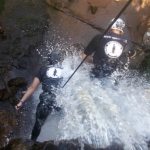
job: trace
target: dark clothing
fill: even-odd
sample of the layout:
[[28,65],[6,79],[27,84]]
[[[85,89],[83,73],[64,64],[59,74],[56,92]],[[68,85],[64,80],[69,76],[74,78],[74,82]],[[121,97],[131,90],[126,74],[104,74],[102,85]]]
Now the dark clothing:
[[54,95],[56,94],[50,94],[46,92],[42,92],[44,93],[40,94],[40,102],[37,106],[36,115],[36,119],[35,124],[33,128],[31,138],[32,140],[36,140],[40,133],[41,129],[41,128],[43,125],[45,121],[49,115],[53,110],[54,109],[56,109],[58,111],[62,108],[58,107],[55,101],[56,96]]
[[43,93],[41,93],[39,97],[40,101],[40,102],[37,106],[36,115],[36,119],[35,124],[33,128],[31,138],[32,140],[36,140],[40,133],[42,127],[49,114],[51,113],[53,109],[60,110],[60,106],[59,108],[55,100],[56,98],[55,92],[59,86],[62,79],[61,72],[62,74],[62,69],[59,67],[50,66],[46,66],[46,67],[41,68],[38,73],[37,73],[35,77],[36,77],[41,81],[42,85]]
[[127,64],[127,58],[128,56],[132,56],[134,54],[134,50],[132,48],[132,43],[128,40],[124,38],[120,35],[113,33],[108,33],[102,38],[101,39],[101,34],[96,35],[91,41],[86,48],[84,53],[94,50],[93,62],[95,67],[93,70],[93,73],[98,75],[99,74],[111,74],[117,67],[121,68],[125,67],[123,65]]
[[47,65],[49,66],[46,66],[40,69],[36,75],[35,77],[37,77],[40,81],[42,84],[42,89],[43,91],[53,93],[51,92],[55,91],[55,89],[59,87],[60,83],[60,82],[62,79],[61,75],[62,71],[63,70],[59,67],[55,67],[51,65]]

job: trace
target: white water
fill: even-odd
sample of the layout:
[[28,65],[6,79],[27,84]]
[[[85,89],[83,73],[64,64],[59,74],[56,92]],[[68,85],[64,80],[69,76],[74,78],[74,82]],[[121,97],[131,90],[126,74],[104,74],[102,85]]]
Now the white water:
[[[129,72],[120,80],[118,85],[114,86],[114,79],[115,75],[103,80],[94,79],[90,79],[89,73],[90,67],[88,64],[84,63],[64,88],[60,89],[57,96],[57,100],[59,104],[63,106],[64,110],[64,116],[62,120],[60,120],[58,127],[58,132],[56,140],[57,141],[64,139],[79,139],[80,142],[91,144],[98,148],[104,148],[110,145],[114,142],[124,145],[124,149],[128,150],[132,150],[136,149],[140,150],[144,150],[148,149],[147,146],[146,141],[150,140],[150,132],[149,128],[150,124],[150,102],[149,98],[150,96],[148,88],[149,84],[143,78]],[[64,69],[64,79],[67,79],[79,64],[81,62],[81,58],[79,55],[73,54],[73,56],[68,57],[64,60],[62,65]]]
[[[142,77],[139,77],[135,74],[133,75],[129,73],[125,75],[123,79],[120,80],[119,85],[114,86],[114,76],[111,77],[102,81],[97,79],[91,80],[89,74],[90,66],[84,63],[64,88],[60,89],[57,95],[57,102],[63,106],[64,115],[62,119],[58,122],[58,131],[56,128],[57,136],[53,135],[56,141],[69,139],[78,139],[82,143],[86,143],[91,144],[98,148],[104,148],[110,145],[114,142],[123,145],[125,150],[148,150],[146,142],[150,140],[150,132],[149,128],[150,124],[150,103],[149,99],[150,95],[150,91],[148,91],[149,85]],[[48,33],[47,50],[40,52],[43,53],[41,56],[47,56],[47,54],[54,50],[59,51],[62,53],[67,52],[67,46],[71,45],[71,42],[75,43],[79,41],[85,45],[89,42],[90,38],[98,32],[90,28],[83,28],[81,24],[75,25],[75,30],[65,26],[62,22],[67,20],[65,18],[61,20],[59,19],[55,22],[56,17],[54,12],[54,17],[53,18],[54,22],[51,26],[51,29],[49,35]],[[64,79],[68,80],[67,79],[77,67],[81,61],[81,55],[74,52],[72,56],[67,56],[64,60],[62,65],[64,69]],[[47,120],[50,125],[44,129],[44,127],[41,129],[44,130],[38,138],[42,141],[44,136],[53,133],[48,130],[51,126],[51,122]],[[78,23],[68,20],[66,25],[70,25],[68,21],[74,25]],[[74,38],[66,39],[70,33],[74,33],[70,37]],[[80,32],[73,32],[80,28]],[[62,14],[59,14],[62,16],[59,18],[64,18]],[[49,139],[51,139],[50,135],[49,135]],[[63,38],[60,36],[63,35]],[[51,114],[49,117],[51,118]],[[40,138],[42,134],[43,136]]]

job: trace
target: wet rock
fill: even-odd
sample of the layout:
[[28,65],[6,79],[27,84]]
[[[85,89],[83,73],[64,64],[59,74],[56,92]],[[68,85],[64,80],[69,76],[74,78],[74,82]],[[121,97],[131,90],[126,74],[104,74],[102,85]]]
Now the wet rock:
[[96,13],[98,8],[95,6],[90,5],[90,9],[92,14],[95,14]]
[[0,38],[1,40],[5,40],[6,38],[6,36],[4,32],[0,26]]
[[31,147],[31,145],[34,143],[31,141],[19,139],[13,139],[11,140],[10,140],[9,144],[2,148],[0,149],[3,150],[31,150],[32,145]]
[[70,2],[77,2],[79,0],[67,0]]
[[15,106],[19,103],[20,99],[15,96],[12,97],[12,96],[8,98],[8,102],[9,101],[11,105]]
[[10,89],[11,93],[7,91],[9,90],[5,89],[1,89],[0,92],[0,101],[2,101],[6,100],[11,97],[11,96],[16,94],[18,89],[17,87],[13,86],[12,86],[8,89]]
[[1,89],[0,92],[0,101],[3,101],[7,99],[8,98],[10,97],[8,96],[9,97],[4,96],[7,94],[7,89]]
[[31,140],[26,139],[22,139],[18,138],[20,139],[11,139],[7,145],[2,147],[1,150],[57,150],[58,148],[57,146],[53,144],[53,141],[49,141],[41,143],[40,142],[36,142]]
[[22,87],[27,85],[27,81],[22,77],[19,77],[12,79],[8,81],[8,86],[11,87],[11,86]]
[[[0,61],[0,71],[4,72],[4,73],[10,70],[14,67],[18,69],[19,69],[19,67],[14,65],[14,63],[12,63],[19,59],[17,58],[22,54],[28,53],[28,49],[29,50],[31,45],[36,45],[36,49],[37,48],[43,43],[44,39],[44,35],[47,30],[48,24],[48,18],[49,20],[43,1],[41,0],[36,1],[36,0],[31,1],[29,0],[25,0],[22,4],[22,0],[17,0],[13,2],[9,2],[9,0],[5,3],[5,7],[8,9],[5,9],[3,14],[0,17],[0,21],[5,20],[6,21],[1,23],[2,27],[5,32],[6,37],[7,36],[6,40],[2,41],[0,41],[0,56],[4,55],[3,56],[3,57]],[[4,59],[8,56],[9,56],[11,60],[7,61],[7,59]],[[29,62],[28,64],[25,65],[29,65]],[[35,60],[30,60],[33,61]]]
[[[12,57],[8,55],[7,51],[6,54],[4,51],[3,54],[0,54],[0,68],[3,68],[9,70],[12,68],[10,67],[12,63]],[[2,70],[1,72],[3,72]]]
[[98,8],[103,8],[107,6],[111,1],[112,0],[99,1],[101,0],[86,0],[91,6],[100,7]]
[[39,63],[39,57],[35,51],[30,51],[32,52],[28,52],[27,54],[24,54],[18,58],[18,61],[16,65],[16,68],[20,70],[25,69],[31,68],[34,69],[36,65],[37,66]]
[[65,6],[63,2],[56,2],[55,5],[57,8],[61,9]]
[[66,141],[68,140],[63,140],[59,142],[59,144],[58,148],[64,150],[74,150],[81,149],[81,146],[77,141],[73,140],[68,141],[70,140]]
[[[120,145],[116,143],[111,143],[113,144],[105,148],[96,148],[93,146],[88,144],[84,144],[84,146],[79,143],[78,140],[63,140],[59,141],[59,143],[58,144],[54,144],[54,141],[46,141],[41,143],[39,142],[35,142],[31,140],[13,139],[8,143],[8,144],[1,149],[2,150],[22,150],[24,148],[24,150],[29,150],[30,147],[30,150],[82,150],[80,149],[87,150],[124,150],[123,145]],[[22,149],[18,149],[18,148],[22,148]]]
[[6,89],[1,89],[0,92],[0,101],[3,101],[8,100],[11,104],[15,106],[19,101],[19,100],[20,99],[15,96],[20,89],[25,90],[27,85],[27,81],[23,78],[22,77],[19,77],[9,80],[7,86],[8,84],[9,89],[5,88]]
[[48,142],[50,143],[47,143],[43,149],[44,150],[58,150],[57,146],[52,143]]
[[64,1],[62,0],[63,1],[55,0],[43,0],[49,4],[54,6],[60,9],[62,9],[65,5]]
[[54,141],[46,141],[42,143],[37,143],[36,141],[32,147],[32,150],[54,150],[59,148],[55,145],[54,146]]
[[1,147],[6,144],[7,144],[8,141],[11,136],[16,129],[15,114],[14,112],[10,111],[2,111],[1,109],[0,114],[0,134],[1,132],[0,137],[0,147]]

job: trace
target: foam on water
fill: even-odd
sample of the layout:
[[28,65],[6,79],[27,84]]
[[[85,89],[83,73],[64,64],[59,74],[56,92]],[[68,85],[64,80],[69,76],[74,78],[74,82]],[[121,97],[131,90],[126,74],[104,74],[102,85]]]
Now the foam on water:
[[[90,68],[88,64],[84,63],[75,74],[65,87],[61,89],[58,93],[57,98],[58,103],[62,105],[64,109],[65,114],[63,118],[59,123],[58,132],[56,140],[57,141],[64,139],[79,139],[81,142],[91,144],[98,148],[104,148],[110,145],[114,142],[119,144],[124,145],[124,149],[129,150],[139,149],[140,150],[144,150],[148,149],[146,142],[150,140],[150,131],[148,128],[150,125],[150,103],[148,91],[148,87],[149,85],[144,78],[130,72],[124,74],[120,80],[118,85],[115,85],[114,82],[115,74],[110,77],[102,79],[91,79],[89,74]],[[81,56],[74,54],[72,56],[65,58],[62,65],[64,69],[64,79],[67,79],[77,67],[81,61]]]

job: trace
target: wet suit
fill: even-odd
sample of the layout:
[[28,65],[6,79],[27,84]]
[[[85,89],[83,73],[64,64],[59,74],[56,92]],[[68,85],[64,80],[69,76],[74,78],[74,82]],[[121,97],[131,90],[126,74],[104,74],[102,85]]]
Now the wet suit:
[[96,35],[91,41],[85,49],[84,53],[87,55],[89,51],[94,49],[95,50],[93,58],[94,67],[92,70],[92,75],[94,75],[94,77],[98,77],[110,75],[113,72],[118,68],[124,68],[124,66],[128,63],[126,58],[129,56],[132,56],[134,53],[134,51],[132,47],[132,43],[128,40],[122,37],[122,35],[120,35],[113,33],[107,33],[100,41],[101,35],[101,34]]
[[52,111],[53,109],[60,110],[60,107],[58,107],[56,101],[55,102],[56,97],[55,93],[58,87],[59,87],[62,80],[62,68],[50,65],[45,67],[44,67],[39,70],[35,77],[37,77],[40,81],[42,84],[42,88],[43,92],[39,95],[40,102],[37,106],[36,115],[36,119],[35,124],[33,128],[31,138],[32,140],[36,140],[40,133],[42,125],[43,125],[48,116]]

